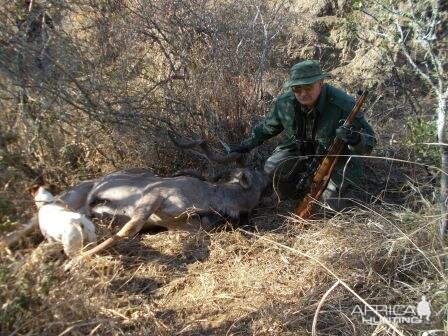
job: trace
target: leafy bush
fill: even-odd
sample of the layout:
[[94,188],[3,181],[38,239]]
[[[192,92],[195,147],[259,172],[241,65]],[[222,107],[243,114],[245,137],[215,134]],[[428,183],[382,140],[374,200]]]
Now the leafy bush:
[[0,198],[0,218],[9,214],[12,210],[12,204],[9,200],[2,198]]
[[435,120],[426,120],[419,117],[410,117],[407,121],[407,126],[409,131],[407,136],[404,141],[406,145],[410,147],[416,161],[431,165],[440,166],[440,153],[437,146],[428,145],[428,143],[433,143],[437,142],[436,133],[437,135],[436,124]]
[[13,213],[14,207],[13,209],[13,204],[9,200],[0,197],[0,233],[2,232],[6,232],[12,230],[10,229],[16,225],[12,222],[9,217]]

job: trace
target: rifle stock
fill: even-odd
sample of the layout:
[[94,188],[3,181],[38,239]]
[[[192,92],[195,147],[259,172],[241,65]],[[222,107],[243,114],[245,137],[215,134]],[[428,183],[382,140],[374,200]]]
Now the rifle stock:
[[[296,214],[303,219],[307,218],[312,214],[312,210],[315,202],[318,201],[323,192],[327,186],[334,169],[339,158],[339,156],[346,145],[343,140],[336,137],[335,138],[327,154],[324,158],[313,176],[310,191],[299,204],[296,210]],[[345,121],[343,125],[347,127],[351,125],[362,106],[367,96],[367,91],[364,91],[350,114]]]

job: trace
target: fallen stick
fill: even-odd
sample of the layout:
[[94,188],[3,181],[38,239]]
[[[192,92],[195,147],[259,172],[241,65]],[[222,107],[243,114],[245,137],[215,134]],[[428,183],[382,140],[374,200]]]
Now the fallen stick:
[[7,235],[1,240],[0,241],[0,250],[3,250],[8,248],[33,231],[38,228],[38,217],[36,213],[22,228],[18,230]]

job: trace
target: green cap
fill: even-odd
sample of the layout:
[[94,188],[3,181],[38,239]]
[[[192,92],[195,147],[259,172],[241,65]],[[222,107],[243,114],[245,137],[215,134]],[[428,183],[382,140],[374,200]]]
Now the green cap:
[[291,68],[290,73],[289,79],[284,85],[285,88],[287,88],[298,85],[304,85],[311,84],[328,76],[328,73],[322,72],[319,61],[313,60],[307,60],[296,64]]

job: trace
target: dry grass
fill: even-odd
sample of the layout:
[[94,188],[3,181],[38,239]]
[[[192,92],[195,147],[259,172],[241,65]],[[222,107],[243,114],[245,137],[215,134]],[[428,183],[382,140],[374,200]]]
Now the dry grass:
[[[236,144],[269,109],[271,97],[277,96],[290,66],[302,58],[320,58],[325,70],[332,70],[335,85],[351,92],[360,87],[371,89],[366,115],[371,119],[379,141],[374,155],[412,160],[414,149],[403,146],[408,132],[404,120],[410,115],[420,117],[434,109],[426,88],[399,65],[397,78],[381,63],[365,66],[371,46],[352,36],[350,12],[340,16],[328,7],[329,2],[293,1],[283,8],[256,6],[251,2],[210,1],[210,7],[203,7],[202,2],[172,1],[173,8],[159,7],[156,2],[77,2],[59,9],[56,2],[50,2],[62,21],[52,33],[53,76],[47,77],[33,66],[36,52],[26,40],[16,40],[15,7],[10,4],[0,14],[7,18],[0,40],[12,42],[2,47],[6,68],[15,70],[19,56],[31,61],[2,81],[0,139],[12,135],[0,154],[0,230],[6,232],[32,216],[32,199],[24,200],[25,190],[34,177],[24,175],[22,162],[43,173],[48,182],[56,183],[61,189],[120,168],[142,166],[167,176],[179,168],[205,166],[171,149],[159,131],[170,126],[215,140],[215,133]],[[313,220],[305,231],[289,213],[295,204],[281,203],[279,209],[258,209],[252,216],[253,231],[238,230],[209,233],[166,232],[155,235],[141,235],[89,260],[83,266],[65,273],[63,257],[51,246],[38,245],[40,236],[31,237],[8,253],[0,250],[0,335],[310,335],[393,335],[390,325],[369,326],[351,313],[361,299],[372,305],[414,305],[424,293],[432,304],[431,322],[422,325],[400,323],[396,334],[419,335],[421,330],[446,330],[447,279],[441,260],[448,257],[436,235],[438,215],[434,207],[434,178],[406,163],[369,159],[365,189],[382,202],[381,208],[372,206],[326,220]],[[298,20],[296,9],[307,3],[310,9],[321,7],[323,17]],[[272,150],[266,144],[251,158],[261,166]],[[167,34],[163,44],[153,32],[161,29]],[[108,237],[110,229],[99,225],[99,237]],[[31,103],[23,105],[24,92]]]
[[[317,306],[321,305],[317,316],[316,335],[393,335],[387,325],[377,328],[363,324],[359,316],[351,315],[355,306],[363,304],[340,284],[322,301],[323,296],[337,280],[329,270],[371,305],[416,305],[424,293],[429,299],[433,313],[430,324],[401,324],[397,326],[403,335],[418,335],[418,330],[443,329],[443,316],[446,303],[446,280],[441,263],[440,243],[434,234],[437,223],[436,215],[429,212],[425,215],[371,209],[359,210],[327,220],[312,221],[308,230],[299,229],[295,219],[273,215],[271,210],[259,209],[253,218],[256,230],[250,232],[242,230],[207,233],[164,232],[154,235],[143,235],[119,245],[108,255],[96,256],[75,270],[64,272],[61,258],[50,256],[49,247],[40,246],[36,249],[19,250],[10,255],[2,254],[1,278],[1,334],[28,335],[293,335],[310,335]],[[281,204],[280,213],[286,214],[291,205]]]

